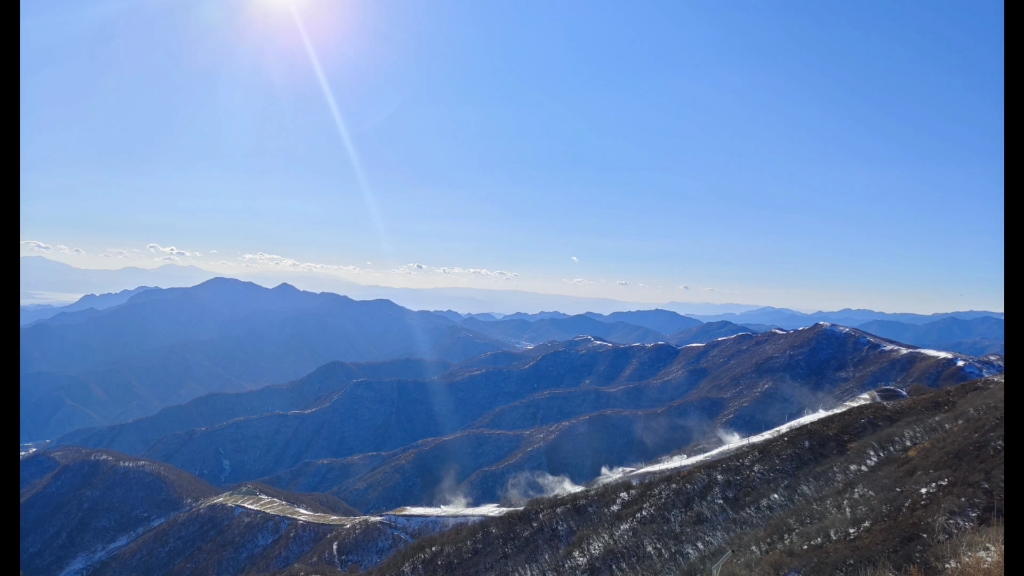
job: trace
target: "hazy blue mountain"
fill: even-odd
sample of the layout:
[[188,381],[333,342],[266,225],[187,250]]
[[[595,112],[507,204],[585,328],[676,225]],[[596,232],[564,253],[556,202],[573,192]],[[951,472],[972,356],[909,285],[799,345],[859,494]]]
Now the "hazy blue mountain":
[[110,294],[87,294],[74,303],[66,306],[21,306],[20,324],[24,326],[38,320],[50,318],[62,313],[79,311],[91,308],[101,310],[125,303],[131,296],[152,288],[145,286]]
[[483,334],[517,345],[535,345],[550,341],[559,341],[568,340],[581,335],[595,336],[615,343],[652,343],[666,340],[665,336],[659,332],[640,326],[619,321],[598,320],[586,315],[578,315],[562,318],[550,318],[531,321],[525,320],[503,320],[483,321],[476,318],[468,318],[462,321],[461,325]]
[[690,317],[684,316],[672,311],[659,309],[643,310],[616,312],[606,315],[591,313],[586,314],[588,317],[605,322],[622,322],[647,328],[663,334],[667,334],[678,331],[693,328],[700,325],[700,321]]
[[99,311],[89,309],[39,321],[20,330],[21,442],[53,437],[78,427],[116,423],[151,414],[165,406],[178,404],[210,392],[240,391],[293,380],[328,362],[337,360],[360,362],[412,357],[458,361],[486,352],[510,347],[430,312],[414,312],[387,301],[358,301],[332,294],[312,294],[284,284],[272,290],[237,280],[215,279],[191,288],[155,289],[134,294],[126,303]]
[[[266,482],[289,490],[329,492],[367,512],[408,504],[434,504],[452,483],[477,503],[497,499],[513,475],[532,471],[566,475],[576,484],[594,477],[602,466],[625,465],[712,438],[716,429],[753,433],[881,385],[941,387],[1003,370],[1000,362],[921,352],[852,329],[819,324],[807,330],[742,335],[682,349],[668,344],[619,346],[585,337],[518,353],[494,352],[505,359],[493,367],[457,367],[431,380],[364,380],[335,386],[339,393],[317,401],[305,410],[244,417],[215,426],[172,433],[156,440],[141,454],[176,465],[210,482],[227,485],[263,477]],[[114,444],[117,433],[90,435],[97,448]]]
[[988,317],[1003,318],[1002,312],[971,311],[943,313],[927,315],[904,313],[888,313],[859,309],[846,309],[829,312],[820,311],[808,314],[784,308],[761,307],[756,309],[742,312],[713,315],[695,315],[694,317],[706,322],[724,320],[739,324],[759,324],[774,325],[786,329],[793,329],[807,326],[820,322],[826,322],[848,326],[858,326],[870,321],[885,320],[920,325],[946,318],[972,319],[989,316]]
[[49,304],[30,304],[20,306],[20,324],[23,326],[31,322],[39,319],[48,318],[58,313],[61,306]]
[[450,310],[439,311],[438,309],[432,312],[455,322],[459,322],[464,319],[463,315],[458,312],[449,309]]
[[679,346],[694,344],[700,344],[743,333],[759,333],[766,330],[756,330],[725,321],[703,323],[691,328],[670,333],[667,337],[667,342]]
[[745,328],[749,331],[755,333],[767,332],[767,331],[775,329],[781,329],[781,327],[776,325],[767,324],[747,323],[742,324],[737,325]]
[[969,319],[963,319],[955,317],[946,317],[940,320],[919,325],[886,320],[873,320],[857,327],[867,332],[921,347],[949,351],[978,356],[1004,353],[1004,319],[986,316]]
[[[580,314],[588,311],[607,312],[645,306],[641,303],[620,301],[604,298],[589,298],[535,293],[526,291],[465,288],[400,288],[357,284],[334,275],[310,271],[279,273],[271,271],[238,273],[237,278],[267,287],[288,283],[306,291],[336,293],[360,300],[387,299],[411,310],[456,310],[466,313],[494,312],[498,313],[531,312],[543,310],[561,310],[569,313]],[[53,303],[53,293],[59,293],[61,303],[70,303],[87,293],[111,293],[140,286],[178,287],[191,286],[221,275],[192,266],[166,265],[153,270],[130,267],[117,270],[91,270],[77,268],[39,256],[21,257],[20,285],[23,303]]]
[[77,268],[39,256],[21,256],[20,261],[20,287],[22,291],[33,292],[51,292],[77,294],[97,294],[114,293],[143,286],[158,286],[163,288],[192,286],[215,277],[217,274],[192,266],[181,266],[169,264],[152,269],[129,267],[113,270],[94,270]]
[[537,313],[531,314],[519,312],[503,316],[502,320],[526,320],[530,321],[557,318],[566,318],[570,315],[556,311],[542,311]]
[[730,314],[736,314],[761,308],[757,305],[737,304],[733,303],[727,304],[683,302],[672,301],[666,304],[660,305],[661,308],[671,310],[686,315],[690,316]]

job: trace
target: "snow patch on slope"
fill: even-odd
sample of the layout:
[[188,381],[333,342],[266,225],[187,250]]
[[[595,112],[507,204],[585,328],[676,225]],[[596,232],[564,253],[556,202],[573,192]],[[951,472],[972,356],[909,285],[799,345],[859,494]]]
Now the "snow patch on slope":
[[91,571],[91,566],[104,559],[133,541],[144,533],[162,524],[167,518],[159,518],[148,524],[134,531],[122,535],[109,544],[92,552],[78,556],[61,572],[59,576],[73,576],[84,575]]
[[706,453],[690,457],[683,455],[673,457],[651,465],[637,468],[624,467],[612,469],[602,468],[602,475],[594,481],[597,486],[627,478],[635,478],[652,473],[681,469],[723,457],[747,446],[775,438],[785,434],[790,431],[826,417],[842,412],[856,406],[873,402],[870,393],[864,393],[846,402],[831,410],[820,410],[789,422],[766,432],[740,439],[736,434],[727,435],[728,439],[733,441]]
[[486,504],[481,506],[471,507],[449,507],[445,506],[433,507],[404,507],[393,510],[384,514],[384,516],[405,516],[428,517],[496,517],[522,508],[504,507],[494,504]]

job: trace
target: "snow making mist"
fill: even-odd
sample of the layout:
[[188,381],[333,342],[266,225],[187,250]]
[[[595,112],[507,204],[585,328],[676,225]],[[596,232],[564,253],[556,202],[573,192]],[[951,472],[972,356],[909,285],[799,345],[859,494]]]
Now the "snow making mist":
[[557,496],[579,491],[584,488],[574,483],[565,475],[554,476],[544,471],[533,471],[531,472],[520,472],[509,479],[502,500],[510,504],[519,505],[533,498],[549,496]]
[[715,434],[725,445],[737,443],[743,439],[741,435],[733,431],[720,428],[715,431]]
[[434,505],[457,509],[466,508],[471,504],[471,499],[465,495],[457,479],[457,467],[448,467],[445,472],[442,480],[435,491]]

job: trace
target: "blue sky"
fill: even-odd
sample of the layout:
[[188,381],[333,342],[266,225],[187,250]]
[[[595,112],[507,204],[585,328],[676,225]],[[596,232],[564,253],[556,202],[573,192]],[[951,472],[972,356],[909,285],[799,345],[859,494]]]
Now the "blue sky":
[[344,144],[287,0],[52,1],[21,4],[21,254],[43,254],[82,267],[156,266],[172,259],[227,273],[250,268],[316,269],[359,282],[399,286],[475,286],[647,301],[743,302],[805,309],[855,307],[918,312],[1003,308],[1003,8],[1001,2],[523,2],[293,0],[350,137],[356,163]]

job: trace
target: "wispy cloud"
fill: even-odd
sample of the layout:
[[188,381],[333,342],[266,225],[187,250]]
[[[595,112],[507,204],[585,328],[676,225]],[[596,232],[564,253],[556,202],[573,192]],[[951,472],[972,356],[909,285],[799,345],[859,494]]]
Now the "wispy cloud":
[[570,280],[568,279],[563,279],[564,282],[575,285],[590,285],[595,284],[595,282],[587,280],[583,278],[578,278]]
[[218,251],[216,250],[211,250],[208,252],[212,255],[214,255],[218,253]]
[[704,289],[707,291],[714,291],[717,290],[713,287],[705,287]]
[[572,256],[571,259],[574,263],[578,263],[579,261],[579,260],[576,256]]
[[488,278],[492,280],[502,280],[511,281],[519,277],[518,273],[501,270],[491,270],[480,268],[468,268],[441,266],[436,267],[415,263],[406,265],[393,269],[387,271],[390,273],[416,275],[440,275],[444,277],[473,277]]
[[175,262],[180,261],[180,258],[176,256],[170,255],[169,255],[157,258],[157,260]]
[[31,251],[36,252],[41,252],[48,253],[52,251],[52,246],[39,241],[29,240],[24,241],[20,241],[20,245],[25,248]]
[[302,262],[286,257],[260,252],[254,254],[244,254],[241,258],[247,267],[257,267],[264,266],[298,270],[334,271],[343,272],[361,272],[360,268],[353,266],[349,266],[333,265],[309,262]]
[[682,285],[678,287],[683,290],[688,291],[690,290],[690,287],[686,285]]
[[70,248],[64,245],[57,245],[56,248],[59,252],[63,254],[78,255],[83,255],[87,253],[80,248],[76,247],[74,248]]
[[621,280],[617,281],[617,284],[622,286],[626,286],[630,285],[630,282],[628,281]]
[[155,243],[151,243],[146,245],[146,249],[154,253],[162,253],[179,257],[190,257],[191,253],[185,250],[179,249],[173,246],[167,247],[163,247]]
[[[426,264],[413,262],[394,268],[382,272],[388,274],[415,276],[432,276],[468,278],[472,277],[511,281],[519,277],[518,273],[501,270],[492,270],[480,268],[468,268],[445,266],[434,266]],[[351,273],[373,273],[369,270],[350,265],[334,265],[311,262],[303,262],[283,256],[261,252],[254,253],[247,253],[240,257],[247,267],[271,267],[298,270],[306,270],[329,271]]]
[[101,254],[101,256],[106,257],[114,257],[126,259],[135,259],[129,251],[122,249],[111,248],[107,248],[105,253]]

